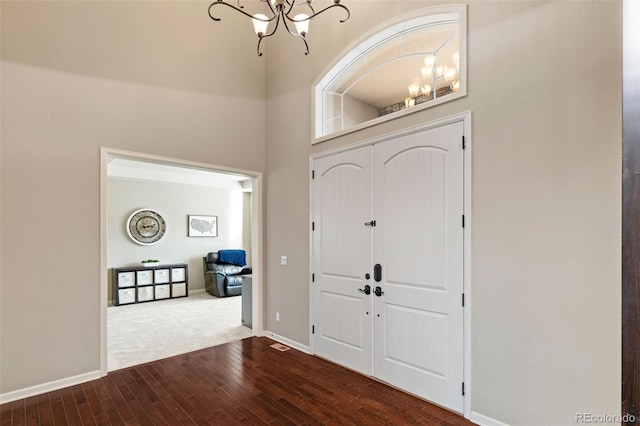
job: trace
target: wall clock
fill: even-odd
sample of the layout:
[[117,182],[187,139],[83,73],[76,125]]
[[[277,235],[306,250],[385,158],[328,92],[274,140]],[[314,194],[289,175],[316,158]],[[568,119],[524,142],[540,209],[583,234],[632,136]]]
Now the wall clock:
[[166,234],[166,222],[160,213],[151,209],[145,208],[133,212],[127,221],[127,232],[130,238],[136,243],[143,245],[151,245],[156,243]]

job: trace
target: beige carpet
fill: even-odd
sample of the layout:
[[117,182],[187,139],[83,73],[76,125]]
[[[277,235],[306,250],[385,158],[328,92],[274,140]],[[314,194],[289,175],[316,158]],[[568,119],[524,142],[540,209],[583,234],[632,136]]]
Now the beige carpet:
[[107,368],[111,371],[163,358],[245,338],[251,336],[252,331],[241,324],[241,297],[217,298],[205,293],[182,298],[107,308],[108,326],[108,349]]

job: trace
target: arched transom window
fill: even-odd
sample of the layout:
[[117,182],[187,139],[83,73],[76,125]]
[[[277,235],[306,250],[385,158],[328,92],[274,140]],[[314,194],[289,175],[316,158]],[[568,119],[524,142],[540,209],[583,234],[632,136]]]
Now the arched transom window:
[[466,95],[466,5],[450,5],[429,8],[401,16],[374,29],[352,44],[317,81],[313,89],[315,123],[314,142],[372,125],[442,103]]

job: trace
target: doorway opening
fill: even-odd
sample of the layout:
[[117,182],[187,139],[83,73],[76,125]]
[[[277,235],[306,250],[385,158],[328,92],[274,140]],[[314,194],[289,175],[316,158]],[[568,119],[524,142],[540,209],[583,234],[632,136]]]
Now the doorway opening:
[[[236,326],[234,332],[216,339],[178,345],[169,356],[198,349],[203,344],[211,346],[222,342],[226,338],[233,340],[251,335],[262,336],[262,174],[258,172],[119,150],[101,148],[101,200],[100,217],[101,225],[100,348],[101,376],[109,371],[125,367],[109,361],[109,321],[118,308],[107,308],[115,302],[113,270],[122,266],[136,268],[146,258],[159,257],[162,264],[184,264],[187,269],[187,297],[132,304],[121,308],[151,310],[154,315],[158,313],[156,307],[164,309],[179,303],[217,303],[234,313],[241,298],[216,299],[205,292],[202,259],[208,252],[229,248],[243,248],[247,254],[247,262],[252,268],[252,299],[249,306],[253,320],[251,329],[243,330]],[[166,211],[166,232],[163,240],[156,244],[140,245],[132,241],[126,231],[126,218],[119,217],[141,208],[155,208],[159,211]],[[218,220],[216,234],[210,233],[203,238],[195,238],[187,232],[190,215],[216,215]],[[122,203],[119,211],[114,211],[114,204]],[[156,194],[149,197],[143,195],[146,190]],[[204,202],[210,197],[217,198],[215,202]],[[120,309],[116,314],[124,314],[126,309]],[[206,314],[210,309],[204,308]]]

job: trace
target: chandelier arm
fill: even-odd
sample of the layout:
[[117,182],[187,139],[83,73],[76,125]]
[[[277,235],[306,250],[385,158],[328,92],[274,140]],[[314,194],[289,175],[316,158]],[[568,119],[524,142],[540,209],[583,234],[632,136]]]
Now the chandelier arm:
[[[296,22],[296,21],[292,19],[285,15],[285,19],[283,19],[283,23],[289,34],[295,37],[300,39],[304,42],[306,51],[305,50],[305,55],[309,55],[309,49],[308,44],[306,40],[306,37],[302,35],[292,31],[289,27],[287,23],[287,19],[288,20],[292,22]],[[301,21],[303,20],[299,21],[298,22],[303,22]]]
[[286,5],[290,8],[295,7],[301,6],[305,4],[309,4],[309,1],[307,0],[285,0]]
[[350,17],[350,13],[349,9],[345,6],[339,3],[335,3],[319,11],[304,19],[297,20],[288,16],[288,13],[286,16],[287,19],[292,22],[304,22],[309,20],[332,8],[337,7],[344,9],[347,13],[347,17],[344,19],[338,22],[343,23],[347,21]]
[[263,55],[260,50],[260,48],[262,40],[264,37],[260,36],[259,39],[257,46],[257,56],[259,56],[259,57]]
[[310,10],[312,15],[315,15],[316,13],[315,9],[313,8],[309,2],[307,3],[306,4]]
[[[283,15],[286,16],[288,16],[291,12],[293,8],[295,5],[295,0],[290,0],[292,1],[286,0],[285,1],[285,5],[283,5],[281,10]],[[285,10],[286,7],[286,12]]]
[[278,28],[280,21],[280,17],[279,15],[275,15],[275,16],[267,20],[270,22],[274,20],[273,19],[277,18],[276,21],[276,23],[273,29],[270,33],[262,35],[260,38],[262,39],[263,38],[270,37],[275,34],[275,33]]
[[259,39],[257,47],[257,52],[258,56],[262,56],[260,49],[261,44],[263,39],[274,35],[279,25],[280,21],[280,15],[276,15],[270,20],[272,20],[276,17],[278,18],[275,25],[273,29],[270,33],[262,35],[259,36]]
[[231,4],[227,3],[222,0],[218,0],[210,4],[208,11],[209,17],[215,21],[221,21],[221,18],[217,18],[212,15],[212,10],[213,6],[218,5],[224,5],[229,7],[234,10],[241,13],[250,18],[265,22],[271,22],[275,17],[275,16],[270,19],[265,19],[257,18],[248,13],[241,9]]
[[314,15],[316,13],[314,8],[312,6],[310,1],[304,0],[303,0],[296,4],[294,0],[293,3],[292,7],[289,11],[288,13],[292,11],[293,7],[299,7],[304,6],[308,7],[311,13],[311,15]]
[[[266,3],[273,14],[275,18],[275,16],[279,14],[278,13],[276,9],[272,4],[273,3],[269,0],[260,0],[265,3]],[[273,19],[272,17],[271,19]]]

